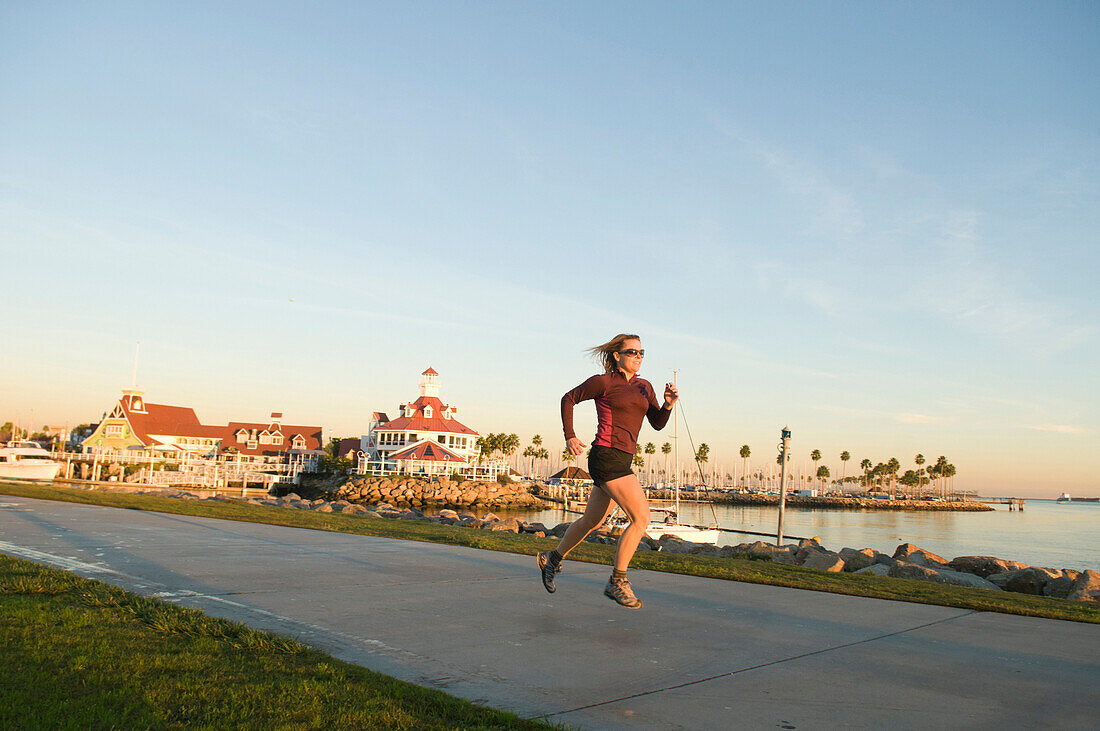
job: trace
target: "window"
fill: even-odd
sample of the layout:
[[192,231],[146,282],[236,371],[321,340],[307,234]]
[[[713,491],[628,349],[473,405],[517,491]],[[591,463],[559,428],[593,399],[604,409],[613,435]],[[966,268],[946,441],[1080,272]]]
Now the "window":
[[283,436],[279,433],[275,433],[271,438],[271,443],[277,445],[281,445],[283,442]]
[[271,444],[271,436],[267,432],[263,432],[260,436],[259,441],[262,444]]
[[415,442],[417,439],[417,434],[415,433],[409,433],[408,437],[408,441],[411,442]]
[[299,436],[295,436],[292,442],[293,448],[298,449],[304,449],[305,445],[304,439]]
[[433,410],[430,405],[424,407],[424,418],[432,418],[433,414]]
[[123,434],[123,426],[119,424],[114,424],[112,425],[107,425],[105,432],[106,437],[121,437]]
[[248,438],[248,432],[242,429],[236,433],[237,442],[242,443],[246,442]]
[[442,445],[446,446],[447,441],[447,437],[444,435],[439,435],[437,439],[438,442]]
[[455,445],[455,438],[452,434],[449,438],[449,446],[454,447]]

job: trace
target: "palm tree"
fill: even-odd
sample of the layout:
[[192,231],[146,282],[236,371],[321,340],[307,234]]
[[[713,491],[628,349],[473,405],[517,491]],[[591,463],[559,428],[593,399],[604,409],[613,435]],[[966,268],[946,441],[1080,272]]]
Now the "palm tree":
[[[706,443],[701,443],[698,448],[695,455],[695,460],[697,463],[701,477],[703,474],[703,465],[708,461],[710,448]],[[705,486],[705,478],[704,480],[704,488]]]
[[849,452],[846,450],[841,452],[839,456],[842,463],[841,488],[842,493],[843,491],[843,485],[845,480],[846,468],[846,462],[850,460],[851,456]]
[[813,449],[810,456],[814,463],[814,467],[816,468],[818,462],[822,457],[822,452],[818,449]]
[[[544,463],[548,461],[550,456],[548,450],[543,447],[539,447],[536,451],[536,458],[544,462]],[[540,470],[540,477],[541,473],[545,470]]]
[[824,480],[830,477],[830,472],[828,466],[822,465],[817,469],[816,474],[821,483],[822,490],[824,490]]
[[946,457],[941,454],[937,459],[934,468],[937,476],[940,480],[940,491],[942,496],[946,501],[947,493],[946,478],[945,473],[948,463]]
[[923,455],[919,453],[915,456],[914,461],[918,468],[916,472],[917,482],[916,482],[919,492],[923,493],[921,481],[921,476],[923,472],[921,466],[927,461]]
[[645,469],[647,474],[647,484],[652,482],[652,476],[650,468],[651,466],[651,458],[656,452],[656,447],[653,442],[648,442],[643,449],[646,456],[646,465]]
[[741,458],[743,459],[742,486],[746,487],[745,483],[749,470],[747,461],[751,454],[750,447],[745,443],[740,449],[739,453]]
[[669,442],[665,442],[661,447],[661,451],[665,458],[664,461],[664,481],[668,482],[668,461],[669,455],[672,451],[672,447]]
[[521,456],[529,459],[529,468],[528,472],[532,477],[534,473],[534,467],[533,462],[537,454],[537,450],[531,445],[527,446]]
[[861,469],[865,472],[865,490],[870,491],[870,472],[872,465],[871,461],[865,457],[860,464]]
[[896,457],[892,457],[887,463],[887,469],[891,477],[892,495],[896,496],[897,473],[900,467],[900,463]]

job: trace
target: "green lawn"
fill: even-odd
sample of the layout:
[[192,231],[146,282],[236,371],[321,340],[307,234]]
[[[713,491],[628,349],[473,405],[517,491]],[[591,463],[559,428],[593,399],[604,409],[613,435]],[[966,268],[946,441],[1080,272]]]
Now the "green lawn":
[[[695,556],[640,550],[631,567],[713,578],[791,587],[811,590],[1065,620],[1100,623],[1100,606],[1090,603],[902,579],[820,571],[759,560]],[[0,493],[20,496],[288,526],[439,543],[531,555],[557,545],[555,540],[417,521],[409,521],[316,512],[279,507],[257,506],[237,501],[198,501],[37,485],[0,483]],[[570,555],[570,559],[610,565],[615,547],[582,542]]]
[[0,554],[0,729],[169,728],[231,728],[238,729],[321,728],[453,729],[458,728],[529,729],[550,727],[420,687],[324,655],[290,639],[252,630],[245,626],[40,565]]

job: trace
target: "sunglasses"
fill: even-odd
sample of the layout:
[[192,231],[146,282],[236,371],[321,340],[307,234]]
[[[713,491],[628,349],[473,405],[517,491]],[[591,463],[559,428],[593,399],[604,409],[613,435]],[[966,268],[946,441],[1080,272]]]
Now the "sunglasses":
[[620,355],[644,357],[645,353],[645,349],[627,349],[620,351],[618,351]]

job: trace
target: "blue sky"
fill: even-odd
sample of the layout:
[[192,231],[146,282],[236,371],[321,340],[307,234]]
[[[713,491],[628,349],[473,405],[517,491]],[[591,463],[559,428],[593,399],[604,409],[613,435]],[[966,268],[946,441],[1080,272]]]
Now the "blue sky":
[[0,245],[4,252],[0,417],[73,424],[98,417],[129,381],[135,341],[142,342],[139,380],[152,401],[193,405],[204,421],[262,418],[272,409],[343,435],[362,432],[369,414],[415,396],[416,375],[430,364],[442,374],[443,394],[474,429],[560,438],[559,395],[595,370],[580,351],[620,331],[640,332],[649,353],[643,374],[659,386],[678,368],[690,429],[725,463],[743,442],[771,462],[778,427],[790,423],[798,450],[822,449],[835,473],[841,449],[879,461],[945,454],[958,466],[961,484],[991,493],[1100,493],[1091,458],[1097,451],[1098,129],[1098,7],[1092,3],[744,3],[180,4],[146,3],[8,3],[0,13]]

